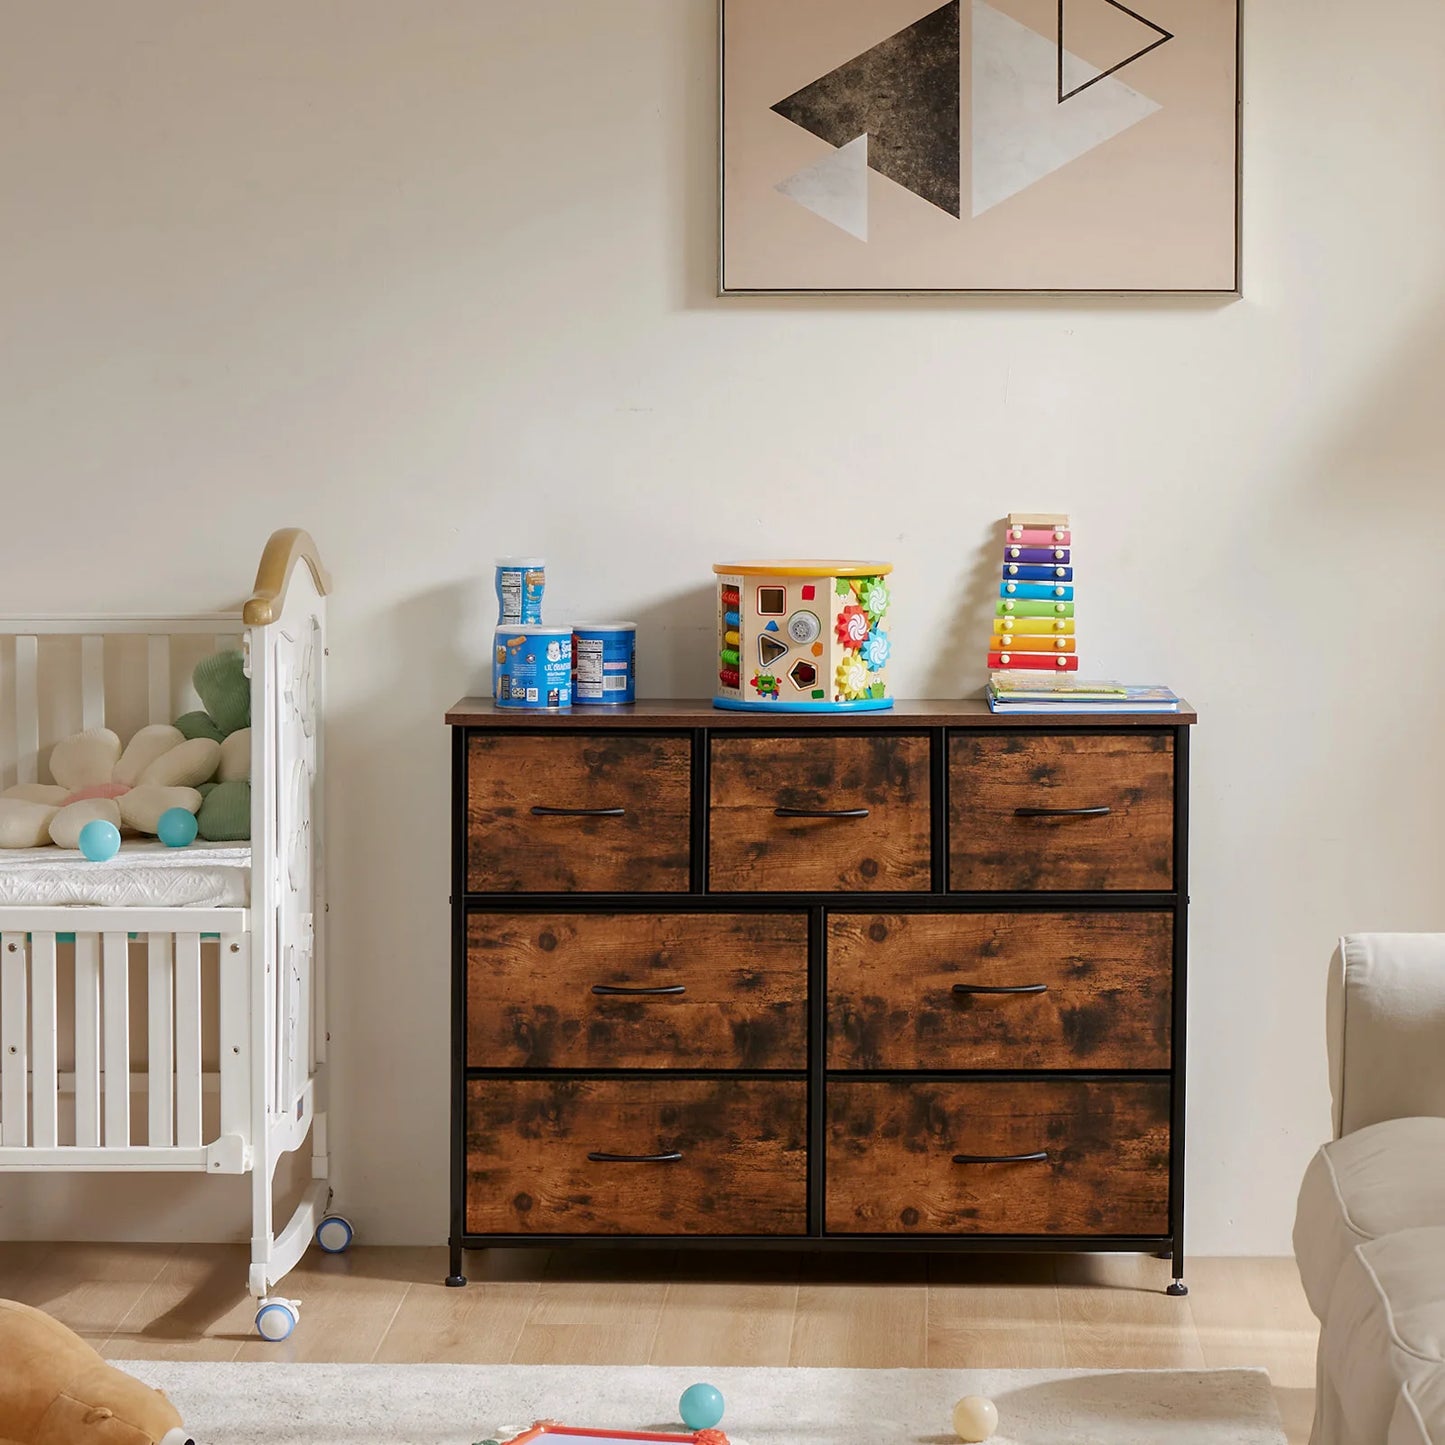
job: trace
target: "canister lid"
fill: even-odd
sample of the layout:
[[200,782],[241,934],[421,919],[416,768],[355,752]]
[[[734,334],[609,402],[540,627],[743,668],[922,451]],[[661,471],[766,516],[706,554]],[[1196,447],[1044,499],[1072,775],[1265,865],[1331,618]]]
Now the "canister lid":
[[553,626],[531,625],[523,623],[499,624],[495,630],[497,635],[513,635],[559,637],[572,637],[573,629],[569,626]]
[[538,557],[504,557],[496,559],[495,566],[509,568],[540,568],[545,567],[545,560]]
[[636,622],[578,622],[573,624],[573,632],[592,631],[602,632],[607,631],[635,631],[637,627]]

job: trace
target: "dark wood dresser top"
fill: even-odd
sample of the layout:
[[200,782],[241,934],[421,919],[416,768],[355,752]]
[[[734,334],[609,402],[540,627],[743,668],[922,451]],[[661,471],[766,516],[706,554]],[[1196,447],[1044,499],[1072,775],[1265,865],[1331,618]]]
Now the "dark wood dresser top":
[[912,726],[1050,728],[1098,727],[1108,729],[1193,725],[1198,715],[1183,698],[1178,712],[1136,713],[1072,713],[1062,708],[1049,714],[1003,715],[993,713],[982,699],[897,701],[892,709],[874,712],[816,714],[765,710],[739,711],[715,708],[710,699],[644,700],[632,704],[578,706],[558,711],[497,707],[490,698],[468,697],[460,700],[446,713],[446,725],[490,729],[587,726],[600,728],[639,729],[707,727],[716,730],[775,730],[779,728],[886,729]]

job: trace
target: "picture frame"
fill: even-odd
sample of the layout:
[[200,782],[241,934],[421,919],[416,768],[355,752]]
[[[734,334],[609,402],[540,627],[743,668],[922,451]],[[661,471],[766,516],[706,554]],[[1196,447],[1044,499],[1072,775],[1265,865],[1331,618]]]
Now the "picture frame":
[[1190,296],[1229,299],[1241,296],[1242,0],[840,0],[719,0],[718,296]]

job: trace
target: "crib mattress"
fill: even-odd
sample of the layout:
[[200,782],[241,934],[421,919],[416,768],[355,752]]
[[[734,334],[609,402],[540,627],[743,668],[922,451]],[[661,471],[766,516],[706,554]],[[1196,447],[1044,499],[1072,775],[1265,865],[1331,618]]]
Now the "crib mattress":
[[184,849],[173,849],[154,841],[127,841],[116,857],[101,865],[87,860],[77,851],[48,847],[0,852],[0,906],[201,907],[248,906],[251,852],[250,845],[194,844]]

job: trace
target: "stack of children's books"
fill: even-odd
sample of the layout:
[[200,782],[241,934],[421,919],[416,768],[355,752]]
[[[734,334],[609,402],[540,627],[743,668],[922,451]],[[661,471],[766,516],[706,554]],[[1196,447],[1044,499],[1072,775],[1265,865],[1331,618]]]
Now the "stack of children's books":
[[1178,698],[1169,688],[1077,680],[1079,661],[1076,637],[1073,532],[1069,515],[1050,513],[1011,513],[1007,520],[1001,581],[987,660],[992,673],[986,695],[991,711],[998,713],[1149,713],[1178,711]]
[[1162,686],[1138,686],[1109,682],[1081,681],[1074,677],[1040,676],[1036,673],[995,672],[987,687],[986,696],[989,707],[994,713],[1029,714],[1116,714],[1178,712],[1179,700],[1174,691]]

